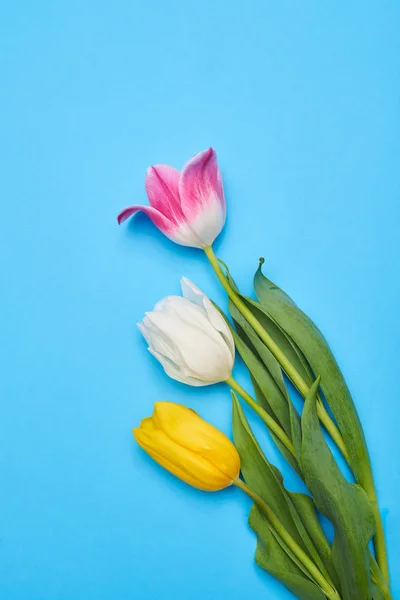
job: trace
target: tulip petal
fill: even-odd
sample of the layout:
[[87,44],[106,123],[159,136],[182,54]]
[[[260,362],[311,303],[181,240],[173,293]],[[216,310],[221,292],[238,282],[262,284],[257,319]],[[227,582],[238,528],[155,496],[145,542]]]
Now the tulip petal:
[[146,313],[156,335],[158,330],[167,339],[172,341],[177,350],[174,362],[182,372],[184,376],[194,377],[208,383],[215,383],[226,380],[231,374],[233,363],[232,352],[219,332],[213,327],[202,309],[184,298],[171,296],[167,300],[163,311]]
[[138,327],[148,344],[148,351],[159,361],[167,375],[180,382],[193,386],[200,386],[209,385],[209,382],[204,382],[192,376],[192,372],[186,365],[178,348],[171,339],[146,316],[145,316],[142,322],[137,324]]
[[229,347],[233,358],[235,357],[235,344],[230,330],[224,318],[219,311],[210,300],[198,287],[185,277],[181,277],[182,296],[191,302],[203,308],[212,326],[221,333]]
[[154,305],[153,311],[161,311],[163,310],[168,299],[168,297],[164,297]]
[[170,238],[177,243],[200,248],[203,246],[202,242],[190,226],[182,210],[179,195],[179,185],[180,175],[179,171],[168,165],[160,164],[148,168],[146,175],[145,184],[146,191],[149,197],[150,205],[161,213],[170,221],[176,225],[176,231],[180,233],[173,238]]
[[145,184],[146,190],[151,206],[155,208],[170,220],[176,224],[185,220],[180,204],[179,195],[179,184],[180,174],[178,170],[168,165],[159,164],[148,168],[146,173]]
[[[148,343],[148,350],[162,365],[167,375],[174,379],[186,384],[196,386],[201,386],[208,385],[213,382],[201,380],[197,378],[197,373],[192,370],[186,363],[181,351],[180,345],[165,332],[162,326],[161,327],[150,318],[152,313],[147,313],[142,323],[138,323],[138,327]],[[165,320],[165,316],[161,318]],[[189,336],[190,332],[186,334]]]
[[219,430],[192,411],[185,406],[169,402],[156,402],[153,417],[153,422],[156,429],[160,429],[174,442],[208,460],[226,476],[232,480],[239,476],[240,462],[237,450],[231,441]]
[[202,209],[204,204],[211,200],[217,199],[222,203],[224,198],[222,179],[218,166],[216,154],[212,147],[197,154],[190,159],[183,168],[180,176],[179,185],[179,193],[182,210],[186,216],[190,221],[197,216]]
[[193,344],[193,335],[202,334],[206,333],[213,341],[218,343],[220,340],[218,333],[212,326],[201,307],[198,306],[186,299],[178,296],[168,296],[165,300],[162,310],[156,310],[145,313],[146,327],[152,327],[156,332],[160,331],[165,335],[168,340],[172,341],[177,348],[182,348],[186,343]]
[[[162,311],[167,313],[170,320],[177,318],[181,319],[185,324],[187,326],[193,327],[207,333],[216,343],[220,343],[219,331],[211,321],[204,306],[187,298],[178,296],[168,296],[162,304]],[[212,304],[208,298],[206,299]]]
[[171,339],[164,335],[162,331],[155,327],[149,318],[146,315],[142,321],[136,325],[151,348],[171,361],[174,361],[176,357],[180,356],[178,349]]
[[142,420],[140,424],[140,428],[146,430],[152,431],[155,429],[152,417],[147,417]]
[[176,228],[173,222],[172,222],[164,215],[158,210],[154,208],[143,205],[133,205],[122,210],[117,216],[118,224],[120,224],[126,220],[131,216],[137,212],[140,211],[144,212],[160,230],[167,235],[167,233]]
[[224,193],[221,173],[218,167],[216,153],[210,148],[195,155],[183,168],[179,182],[179,192],[181,207],[184,215],[192,230],[199,236],[204,246],[212,244],[220,232],[225,222],[226,213]]
[[182,383],[189,385],[193,387],[203,387],[211,384],[214,382],[207,382],[196,378],[190,375],[186,374],[188,370],[186,366],[185,370],[182,366],[177,366],[174,362],[170,360],[164,355],[158,352],[151,347],[149,347],[148,350],[158,361],[164,369],[165,372],[170,378]]
[[228,486],[233,482],[217,469],[208,461],[199,455],[188,451],[184,448],[173,442],[164,432],[157,430],[151,431],[141,428],[137,428],[132,431],[136,441],[155,461],[167,470],[187,483],[192,486],[206,491],[216,491]]
[[138,211],[144,212],[164,235],[176,243],[185,246],[196,247],[201,248],[203,245],[195,233],[193,232],[185,221],[178,224],[170,220],[156,208],[143,205],[135,205],[124,209],[118,214],[117,218],[119,225]]

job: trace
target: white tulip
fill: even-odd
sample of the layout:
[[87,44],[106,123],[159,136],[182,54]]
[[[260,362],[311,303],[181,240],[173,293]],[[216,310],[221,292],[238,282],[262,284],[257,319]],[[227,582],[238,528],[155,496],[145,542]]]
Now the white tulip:
[[206,295],[186,278],[181,278],[182,296],[168,296],[156,304],[152,312],[147,312],[142,322],[138,323],[138,327],[149,345],[148,349],[157,359],[171,378],[193,386],[203,386],[225,381],[231,376],[234,362],[235,350],[233,338],[225,320]]

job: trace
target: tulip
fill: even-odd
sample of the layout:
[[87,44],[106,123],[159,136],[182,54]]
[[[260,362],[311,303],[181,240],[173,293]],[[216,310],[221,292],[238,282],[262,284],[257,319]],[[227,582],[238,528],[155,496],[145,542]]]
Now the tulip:
[[169,296],[157,303],[152,312],[147,312],[142,322],[138,326],[149,345],[148,349],[159,361],[168,375],[175,380],[194,386],[203,386],[226,381],[231,375],[234,363],[235,347],[231,332],[224,319],[206,295],[186,278],[181,278],[182,296]]
[[118,214],[118,223],[121,223],[138,211],[144,212],[161,231],[171,240],[181,245],[198,248],[203,248],[211,245],[223,228],[226,216],[224,192],[221,174],[218,167],[216,153],[210,148],[197,154],[185,164],[181,172],[170,166],[161,164],[150,167],[147,171],[145,182],[146,191],[150,202],[150,206],[135,205],[124,209]]
[[133,429],[133,434],[138,444],[158,463],[167,470],[187,483],[192,486],[205,491],[217,491],[232,485],[239,476],[240,468],[240,458],[234,445],[225,435],[213,426],[205,421],[192,410],[182,405],[166,402],[156,402],[152,416],[143,420],[138,428]]

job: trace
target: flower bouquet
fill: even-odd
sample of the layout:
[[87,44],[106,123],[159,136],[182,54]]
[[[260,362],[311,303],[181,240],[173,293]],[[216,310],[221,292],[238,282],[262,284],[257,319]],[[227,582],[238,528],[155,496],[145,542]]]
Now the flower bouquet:
[[[202,490],[217,491],[234,484],[254,500],[248,520],[257,540],[255,558],[257,564],[278,579],[300,600],[391,600],[389,572],[384,533],[366,441],[351,394],[327,342],[318,328],[287,294],[262,273],[262,258],[254,276],[255,299],[241,293],[225,263],[215,256],[212,245],[224,226],[226,211],[222,179],[214,150],[210,148],[194,156],[180,172],[166,164],[148,168],[145,182],[150,206],[130,206],[118,215],[119,224],[138,211],[143,211],[163,233],[175,243],[203,250],[228,297],[229,315],[225,315],[203,292],[187,279],[181,278],[182,296],[169,296],[158,302],[138,326],[147,341],[149,350],[171,378],[192,386],[202,386],[225,382],[231,390],[233,407],[232,418],[233,442],[191,409],[171,402],[157,402],[152,417],[145,418],[133,432],[136,441],[156,462],[187,483]],[[265,456],[244,414],[241,402],[247,403],[265,424],[281,453],[307,486],[309,494],[289,492],[285,487],[283,475]],[[245,390],[232,376],[236,353],[240,355],[251,376],[253,391]],[[336,445],[353,473],[352,482],[344,477],[325,439],[328,435]],[[290,380],[305,401],[300,415],[293,403],[286,383]],[[333,540],[327,537],[320,521],[319,512],[333,525]]]

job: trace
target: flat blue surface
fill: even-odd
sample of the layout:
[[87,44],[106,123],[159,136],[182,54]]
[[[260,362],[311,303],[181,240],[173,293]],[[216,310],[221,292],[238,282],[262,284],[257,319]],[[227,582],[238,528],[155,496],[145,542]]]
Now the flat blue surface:
[[[250,503],[238,490],[211,495],[192,490],[155,466],[134,444],[130,431],[160,398],[186,403],[230,434],[230,397],[224,386],[193,390],[169,380],[148,352],[134,324],[164,295],[179,292],[179,278],[184,273],[225,307],[225,300],[201,252],[181,249],[164,239],[143,216],[119,228],[114,217],[126,204],[147,202],[142,183],[147,165],[164,161],[180,167],[192,154],[211,145],[217,149],[228,198],[228,222],[215,250],[228,262],[241,288],[249,294],[259,255],[266,256],[266,274],[283,286],[322,328],[335,351],[355,397],[368,440],[387,529],[395,598],[400,593],[399,356],[399,191],[400,4],[395,0],[378,2],[258,1],[80,2],[20,2],[3,4],[0,21],[1,69],[0,119],[1,123],[0,234],[1,271],[0,480],[0,597],[5,600],[216,599],[241,600],[245,597],[290,599],[292,595],[253,564],[254,536],[245,523]],[[284,465],[263,427],[249,415],[269,457],[278,465]],[[287,485],[298,490],[298,479],[288,474]],[[238,378],[247,385],[245,373],[238,367]]]

